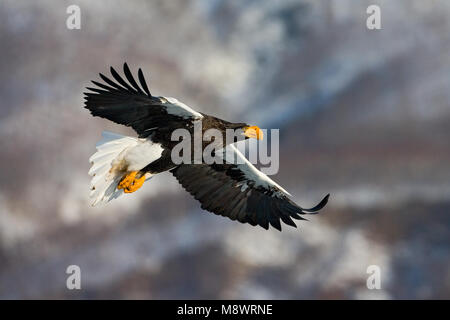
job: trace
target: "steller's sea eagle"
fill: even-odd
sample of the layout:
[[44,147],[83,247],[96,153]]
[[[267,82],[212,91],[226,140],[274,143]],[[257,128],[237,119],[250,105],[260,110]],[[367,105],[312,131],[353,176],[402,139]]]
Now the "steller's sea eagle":
[[[254,167],[234,145],[225,141],[213,141],[221,146],[222,153],[230,153],[239,161],[233,162],[227,159],[222,163],[187,163],[175,164],[171,157],[171,151],[178,142],[172,141],[171,135],[174,130],[183,128],[192,133],[196,124],[201,123],[203,132],[213,128],[223,132],[228,129],[241,130],[242,139],[253,138],[262,139],[262,129],[243,123],[232,123],[194,110],[174,98],[152,96],[148,88],[141,69],[138,70],[139,86],[125,62],[123,70],[128,83],[111,67],[110,71],[115,81],[99,74],[104,83],[92,81],[96,88],[86,88],[91,92],[85,92],[85,106],[93,115],[108,119],[116,123],[132,127],[140,137],[125,136],[103,131],[103,139],[97,145],[97,151],[90,159],[92,166],[88,173],[92,176],[90,197],[93,205],[107,202],[125,193],[134,192],[142,186],[145,180],[158,173],[170,171],[184,188],[201,203],[201,208],[237,221],[268,229],[270,225],[281,231],[281,221],[291,226],[296,227],[292,219],[306,220],[299,215],[316,213],[326,205],[329,195],[313,208],[305,209],[297,205],[289,198],[290,194],[267,176]],[[202,143],[202,149],[207,145]]]

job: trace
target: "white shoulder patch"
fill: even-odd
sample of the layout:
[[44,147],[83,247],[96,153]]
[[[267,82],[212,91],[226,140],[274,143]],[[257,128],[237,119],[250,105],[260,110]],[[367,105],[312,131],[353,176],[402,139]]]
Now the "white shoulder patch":
[[[234,144],[230,144],[224,148],[224,157],[225,161],[228,159],[234,159],[229,162],[238,164],[236,164],[239,170],[243,172],[245,176],[248,180],[254,181],[255,186],[270,187],[276,187],[282,192],[290,196],[292,195],[266,175],[257,169],[253,164],[248,161],[242,153],[238,150]],[[234,156],[236,156],[236,161],[235,163]]]
[[186,119],[191,118],[197,120],[203,119],[203,115],[202,115],[185,104],[172,97],[159,97],[167,101],[164,105],[167,111],[167,113],[181,117]]

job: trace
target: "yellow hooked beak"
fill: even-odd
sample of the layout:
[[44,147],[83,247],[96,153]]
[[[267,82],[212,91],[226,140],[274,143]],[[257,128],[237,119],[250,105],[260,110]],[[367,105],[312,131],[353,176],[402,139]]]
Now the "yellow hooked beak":
[[255,126],[248,126],[243,128],[244,134],[246,137],[250,138],[254,138],[259,140],[263,140],[263,132],[259,127]]

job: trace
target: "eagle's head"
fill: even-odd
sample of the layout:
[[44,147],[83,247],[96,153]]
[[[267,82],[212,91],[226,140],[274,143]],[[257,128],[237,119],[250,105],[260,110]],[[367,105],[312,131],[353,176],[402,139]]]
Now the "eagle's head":
[[239,130],[240,131],[239,135],[243,137],[245,138],[243,139],[254,138],[259,140],[263,140],[263,131],[257,126],[253,125],[249,125],[245,123],[227,123],[226,126],[227,129],[234,129],[235,131]]

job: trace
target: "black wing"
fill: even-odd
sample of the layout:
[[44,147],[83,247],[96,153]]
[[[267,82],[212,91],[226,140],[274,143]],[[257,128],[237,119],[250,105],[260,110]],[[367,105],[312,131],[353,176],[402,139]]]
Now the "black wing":
[[102,74],[100,76],[104,83],[92,81],[98,88],[87,87],[92,92],[85,92],[85,108],[89,110],[93,116],[97,116],[105,118],[117,123],[132,127],[141,137],[147,136],[154,130],[159,128],[176,127],[183,126],[185,122],[190,122],[201,119],[204,116],[172,98],[156,97],[152,96],[147,85],[141,69],[138,72],[138,79],[140,86],[133,77],[128,65],[124,63],[124,73],[129,84],[111,67],[111,73],[116,82],[113,81]]
[[[248,223],[252,225],[259,225],[265,229],[269,229],[269,224],[281,231],[281,225],[280,220],[291,226],[296,227],[292,219],[306,220],[299,215],[316,213],[324,207],[328,200],[329,194],[317,205],[310,209],[301,208],[288,198],[288,194],[273,181],[247,161],[243,164],[183,164],[173,169],[172,172],[182,186],[197,200],[202,204],[201,208],[243,223]],[[226,148],[235,148],[232,144]],[[241,153],[235,149],[239,154],[243,157]]]

